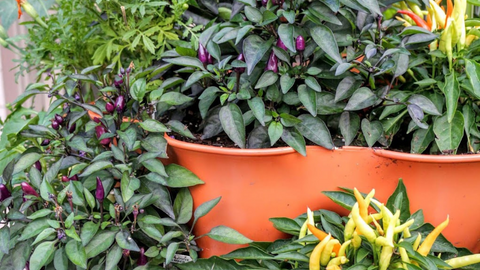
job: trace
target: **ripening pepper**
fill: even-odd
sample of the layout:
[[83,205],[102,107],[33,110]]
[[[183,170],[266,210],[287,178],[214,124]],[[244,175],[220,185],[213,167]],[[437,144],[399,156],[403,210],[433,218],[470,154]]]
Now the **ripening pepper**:
[[262,0],[261,2],[263,7],[266,7],[268,3],[268,0]]
[[208,64],[209,59],[208,58],[209,54],[206,49],[202,44],[199,44],[198,54],[198,58],[204,65]]
[[214,62],[212,55],[208,53],[208,55],[207,60],[208,64],[213,64]]
[[[100,139],[103,134],[107,132],[106,128],[102,125],[99,125],[95,127],[95,130],[97,138]],[[109,145],[111,141],[111,138],[105,138],[100,140],[100,144],[105,145]]]
[[76,130],[76,123],[75,123],[71,125],[69,129],[69,132],[72,133]]
[[279,38],[277,41],[276,46],[286,51],[288,51],[287,47],[285,45],[281,39]]
[[122,81],[124,80],[120,78],[120,79],[117,80],[116,78],[114,81],[114,85],[116,88],[120,88],[124,81]]
[[39,197],[39,194],[26,182],[22,182],[21,185],[22,190],[24,195],[32,195],[38,197]]
[[78,175],[76,174],[69,178],[70,181],[78,181],[79,179],[78,180]]
[[34,164],[35,168],[39,171],[42,171],[42,167],[40,161],[37,160]]
[[305,41],[303,37],[304,36],[299,35],[296,39],[296,49],[299,51],[304,51],[305,49]]
[[147,258],[144,253],[145,253],[145,251],[143,247],[141,247],[140,250],[140,256],[138,260],[137,261],[137,265],[139,266],[146,265],[147,263]]
[[276,56],[273,51],[272,52],[267,63],[267,67],[266,65],[265,70],[270,70],[274,72],[274,73],[278,73],[278,60]]
[[57,123],[61,125],[62,124],[63,124],[64,119],[61,115],[57,114],[56,113],[54,117],[56,122],[59,122]]
[[125,99],[123,95],[119,95],[115,101],[115,105],[114,103],[115,108],[117,111],[118,112],[122,112],[124,110],[126,103]]
[[[237,73],[241,74],[245,72],[245,68],[243,67],[237,67],[239,68],[235,68],[235,70]],[[241,53],[241,55],[240,53],[236,59],[236,60],[243,61],[244,63],[245,59],[243,53]]]
[[69,177],[64,175],[64,176],[61,177],[61,181],[64,182],[69,182],[70,181]]
[[101,179],[98,177],[96,177],[96,187],[95,196],[97,200],[101,203],[103,202],[105,195],[105,193],[103,185]]
[[7,187],[3,184],[0,184],[0,202],[4,201],[7,198],[11,196],[11,194]]
[[50,144],[50,140],[49,139],[45,139],[41,142],[41,146],[46,146]]
[[60,124],[55,120],[53,120],[52,123],[52,127],[54,130],[58,130],[60,126]]
[[114,104],[110,102],[107,102],[105,106],[105,110],[106,108],[107,112],[112,113],[114,112],[115,108]]

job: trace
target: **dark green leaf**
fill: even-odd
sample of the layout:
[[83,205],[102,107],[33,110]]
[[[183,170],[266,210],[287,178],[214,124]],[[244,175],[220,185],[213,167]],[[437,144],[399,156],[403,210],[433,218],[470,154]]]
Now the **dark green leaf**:
[[302,155],[305,156],[307,155],[306,150],[306,144],[304,138],[296,128],[292,127],[293,128],[284,128],[281,138],[286,143],[295,150]]
[[313,39],[321,49],[334,60],[339,63],[342,63],[343,59],[340,55],[336,39],[331,30],[326,26],[322,25],[318,25],[310,29],[310,32]]
[[279,24],[277,32],[278,30],[279,37],[281,40],[290,51],[296,53],[295,40],[293,35],[294,33],[294,26],[291,24]]
[[115,240],[116,231],[100,231],[99,233],[95,235],[89,243],[85,246],[85,250],[87,257],[88,258],[92,258],[107,250],[113,243]]
[[263,40],[262,38],[256,35],[250,35],[244,40],[243,44],[245,61],[247,65],[247,75],[251,75],[254,69],[258,62],[262,59],[264,55],[270,48],[273,42],[273,39],[269,39],[268,41]]
[[134,99],[141,102],[143,99],[146,93],[146,79],[144,78],[139,78],[141,79],[137,79],[130,88],[130,94],[132,97]]
[[188,188],[182,188],[178,193],[175,199],[173,208],[176,218],[176,222],[179,224],[184,224],[190,221],[191,217],[192,217],[193,207],[193,199]]
[[33,270],[40,270],[48,261],[55,251],[56,250],[55,245],[57,241],[48,241],[40,244],[36,247],[30,258],[30,269]]
[[74,263],[74,264],[83,268],[87,268],[87,259],[85,249],[81,243],[77,241],[72,239],[66,244],[65,249],[66,254],[70,261]]
[[141,250],[140,249],[131,236],[131,235],[127,230],[123,230],[118,232],[115,237],[117,244],[123,249],[139,252]]
[[183,187],[187,187],[194,186],[199,184],[203,184],[205,183],[201,180],[193,173],[187,169],[183,167],[176,164],[170,164],[165,167],[168,176],[166,179],[167,182],[169,187],[177,187],[175,188]]
[[332,149],[335,147],[332,140],[331,135],[328,128],[322,119],[307,114],[303,114],[298,117],[302,122],[296,125],[296,127],[299,131],[304,137],[318,145],[319,145],[328,149]]
[[139,123],[140,126],[145,130],[151,132],[159,132],[157,133],[165,132],[169,132],[170,130],[163,124],[156,120],[151,119],[147,119],[142,122]]
[[207,233],[208,236],[213,239],[222,242],[230,244],[247,244],[253,242],[253,241],[244,236],[235,230],[231,228],[221,225],[220,225],[211,229],[209,233]]
[[349,111],[360,110],[369,107],[373,105],[377,102],[378,98],[377,97],[369,88],[365,87],[361,87],[355,91],[349,100],[345,108],[345,110]]
[[458,106],[458,100],[460,96],[460,89],[458,81],[455,73],[453,72],[448,75],[445,76],[445,85],[443,89],[442,89],[446,99],[447,117],[448,123],[451,123],[456,114],[457,104]]
[[221,198],[222,197],[218,197],[218,198],[213,199],[203,203],[195,209],[194,214],[194,219],[192,227],[194,227],[195,224],[198,219],[206,215],[212,209],[217,205]]
[[279,140],[283,133],[283,126],[280,122],[274,121],[272,121],[269,125],[268,130],[268,134],[270,141],[270,145],[272,146]]
[[436,138],[435,140],[441,152],[442,151],[456,151],[463,137],[464,122],[463,115],[457,110],[452,119],[452,121],[448,122],[448,114],[444,114],[444,115],[435,119],[433,126],[433,130],[435,134]]
[[220,120],[223,129],[227,134],[232,141],[241,148],[245,148],[245,139],[246,141],[245,127],[241,110],[237,105],[231,103],[222,107],[219,112]]
[[362,132],[367,143],[369,147],[372,147],[375,143],[381,136],[383,132],[383,127],[380,121],[375,121],[371,122],[367,120],[369,119],[364,118],[361,122],[361,126]]
[[343,136],[345,141],[345,145],[350,145],[353,141],[357,135],[357,133],[360,127],[360,118],[356,113],[348,112],[343,112],[341,115],[339,122],[339,128]]

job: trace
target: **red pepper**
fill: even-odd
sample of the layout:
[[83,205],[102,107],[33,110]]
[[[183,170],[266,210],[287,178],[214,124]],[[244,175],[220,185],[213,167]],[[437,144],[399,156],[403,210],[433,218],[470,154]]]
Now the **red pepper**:
[[416,24],[418,26],[428,30],[431,31],[431,29],[426,21],[411,11],[407,10],[399,10],[398,13],[406,15],[410,17]]

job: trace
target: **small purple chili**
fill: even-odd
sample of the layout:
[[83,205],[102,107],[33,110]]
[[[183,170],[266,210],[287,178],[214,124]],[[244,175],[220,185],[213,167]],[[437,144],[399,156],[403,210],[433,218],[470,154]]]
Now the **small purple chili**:
[[137,265],[139,266],[146,265],[147,263],[147,258],[144,253],[145,253],[144,247],[141,247],[140,250],[140,256],[138,260],[137,261]]
[[[102,125],[99,125],[95,127],[95,130],[97,138],[100,139],[103,134],[107,132],[106,128]],[[105,145],[109,145],[111,141],[111,138],[105,138],[100,140],[100,144]]]
[[58,124],[62,124],[64,120],[64,119],[61,115],[57,114],[55,114],[54,118],[56,119],[54,120],[58,122]]
[[114,104],[110,102],[107,102],[105,106],[105,110],[106,108],[107,112],[112,113],[114,112],[115,108]]
[[118,88],[120,88],[123,83],[123,79],[118,79],[120,80],[115,79],[114,82],[114,86]]
[[0,202],[4,201],[5,199],[10,197],[11,195],[10,191],[8,189],[4,184],[0,184]]
[[35,168],[39,171],[42,171],[42,166],[40,162],[40,161],[37,160],[34,164]]
[[60,228],[57,232],[57,239],[60,240],[61,240],[66,237],[66,236],[65,232],[61,229]]
[[76,101],[80,101],[80,97],[81,98],[79,94],[77,92],[74,96],[74,98]]
[[76,123],[75,123],[71,125],[69,129],[69,132],[72,133],[76,130]]
[[278,60],[276,56],[272,50],[272,52],[270,56],[266,67],[265,70],[270,70],[274,72],[274,73],[278,73]]
[[203,45],[200,42],[198,52],[198,58],[204,65],[208,64],[209,59],[208,58],[209,54]]
[[207,52],[208,56],[207,58],[208,60],[208,64],[213,64],[214,62],[214,60],[212,56],[210,56],[212,55]]
[[103,202],[105,195],[105,193],[103,185],[101,179],[98,177],[96,177],[96,187],[95,196],[97,200],[101,203]]
[[125,74],[125,70],[122,66],[120,69],[120,74],[124,75]]
[[32,195],[38,197],[39,197],[39,194],[26,182],[22,182],[21,185],[22,190],[24,195]]
[[[245,72],[245,68],[243,67],[237,67],[239,68],[235,68],[235,70],[237,73],[241,73],[240,74]],[[237,58],[235,59],[241,61],[243,61],[244,63],[245,59],[243,54],[239,54]]]
[[117,111],[118,112],[122,112],[124,110],[126,103],[125,99],[123,95],[119,95],[115,101],[115,105],[114,103],[115,108]]
[[277,40],[276,46],[286,51],[288,51],[288,49],[280,38]]
[[304,36],[299,35],[296,39],[296,49],[299,51],[304,51],[305,49],[305,41],[303,37]]
[[45,139],[41,142],[41,146],[46,146],[50,144],[50,140],[49,139]]
[[58,130],[60,126],[60,124],[55,120],[53,120],[52,123],[52,127],[54,130]]
[[62,176],[61,179],[62,182],[68,182],[71,180],[67,177],[69,176]]
[[262,0],[262,2],[261,0],[262,6],[266,7],[268,3],[268,0]]
[[71,181],[78,181],[79,179],[77,174],[74,175],[68,179]]

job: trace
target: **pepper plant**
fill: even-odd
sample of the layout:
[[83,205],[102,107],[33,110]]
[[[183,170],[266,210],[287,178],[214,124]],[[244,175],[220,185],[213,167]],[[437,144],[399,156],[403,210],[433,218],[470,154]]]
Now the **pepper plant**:
[[[415,19],[404,23],[409,26],[405,29],[404,33],[416,31],[417,35],[410,35],[410,39],[432,35],[436,36],[428,46],[411,46],[407,48],[411,54],[404,85],[399,87],[405,90],[395,96],[390,108],[381,112],[382,117],[393,117],[398,123],[405,122],[404,133],[411,133],[411,152],[418,153],[426,152],[447,154],[458,153],[477,153],[480,147],[478,143],[480,137],[478,116],[479,112],[478,104],[480,97],[479,86],[480,82],[478,54],[480,42],[477,33],[478,19],[473,17],[474,6],[469,2],[461,0],[450,2],[444,11],[439,5],[432,1],[426,9],[427,16],[414,14],[413,10],[418,10],[418,7],[411,10],[405,5],[399,5],[400,12],[409,15],[402,19]],[[407,112],[415,117],[412,122],[405,121]],[[419,110],[417,105],[421,106],[423,110]]]
[[[403,29],[402,23],[394,19],[384,19],[380,7],[385,4],[377,1],[357,2],[344,1],[336,2],[312,1],[243,1],[241,7],[233,12],[229,21],[222,23],[209,22],[200,36],[198,52],[194,47],[180,48],[163,53],[164,61],[180,66],[175,77],[168,78],[169,83],[161,86],[166,91],[186,94],[194,99],[179,106],[164,107],[166,118],[183,119],[185,123],[194,122],[192,131],[204,140],[225,133],[239,148],[265,148],[277,145],[289,145],[302,154],[306,155],[305,144],[316,144],[330,149],[343,145],[390,145],[393,126],[391,122],[379,122],[377,110],[391,105],[386,103],[398,80],[407,70],[409,54],[405,46],[416,41],[408,42],[398,35]],[[436,36],[432,35],[416,43],[428,44]]]
[[368,194],[361,193],[356,189],[343,188],[339,191],[323,191],[322,193],[349,211],[348,215],[343,215],[324,209],[310,211],[294,219],[284,218],[270,218],[276,229],[293,236],[289,239],[279,239],[273,242],[255,242],[246,247],[235,250],[228,254],[208,259],[202,259],[193,264],[182,265],[179,269],[208,269],[214,265],[220,269],[307,269],[311,270],[360,269],[480,269],[480,254],[473,254],[467,249],[454,247],[440,232],[448,226],[448,215],[445,221],[435,227],[425,222],[422,209],[411,214],[406,187],[400,178],[397,188],[384,204],[374,198],[375,189]]
[[[169,128],[152,118],[147,105],[138,98],[138,88],[156,88],[156,79],[149,80],[155,73],[154,69],[134,73],[133,65],[119,73],[95,66],[69,76],[52,76],[53,85],[42,83],[32,84],[11,106],[11,112],[4,123],[0,143],[2,147],[0,163],[1,178],[0,189],[0,270],[43,269],[75,269],[137,269],[173,267],[181,258],[196,261],[199,248],[196,244],[192,229],[197,219],[203,217],[219,202],[220,198],[213,198],[193,211],[193,201],[188,187],[203,184],[202,180],[186,169],[176,164],[168,164],[164,134]],[[245,243],[251,241],[229,228],[220,225],[206,235],[215,239],[236,243]],[[37,95],[49,95],[52,99],[49,109],[39,112],[23,107],[23,102]],[[86,88],[93,90],[89,95],[80,95]]]

